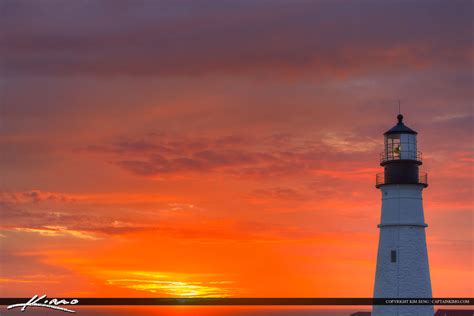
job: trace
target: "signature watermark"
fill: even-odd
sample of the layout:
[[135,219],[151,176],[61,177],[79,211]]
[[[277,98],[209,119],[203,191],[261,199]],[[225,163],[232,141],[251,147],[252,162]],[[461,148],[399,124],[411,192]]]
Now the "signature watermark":
[[39,295],[34,295],[28,302],[24,303],[10,305],[6,308],[9,310],[15,308],[20,308],[23,313],[27,307],[39,307],[48,308],[65,312],[71,313],[75,313],[75,311],[70,309],[59,306],[60,305],[74,305],[78,304],[79,300],[75,299],[68,301],[64,299],[59,300],[55,298],[53,299],[47,299],[47,295],[37,296]]

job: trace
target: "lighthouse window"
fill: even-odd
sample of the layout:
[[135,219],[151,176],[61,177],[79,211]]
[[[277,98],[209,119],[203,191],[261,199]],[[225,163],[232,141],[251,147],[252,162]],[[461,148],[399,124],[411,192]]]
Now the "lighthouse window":
[[396,250],[392,250],[391,253],[391,261],[392,263],[396,263],[397,258],[396,254]]
[[399,133],[394,135],[389,135],[386,139],[386,159],[390,160],[399,159],[400,159],[401,154],[402,146]]

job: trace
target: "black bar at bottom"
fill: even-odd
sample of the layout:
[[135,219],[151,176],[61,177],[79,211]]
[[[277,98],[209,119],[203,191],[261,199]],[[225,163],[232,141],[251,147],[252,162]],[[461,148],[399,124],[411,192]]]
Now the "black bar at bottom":
[[[86,305],[90,305],[97,306],[102,305],[106,306],[117,305],[166,305],[170,306],[175,305],[226,305],[230,306],[234,305],[259,305],[263,306],[278,305],[357,305],[453,305],[474,305],[474,298],[55,298],[59,301],[64,300],[69,301],[78,300],[77,306]],[[27,303],[32,298],[0,298],[0,305],[9,305]]]

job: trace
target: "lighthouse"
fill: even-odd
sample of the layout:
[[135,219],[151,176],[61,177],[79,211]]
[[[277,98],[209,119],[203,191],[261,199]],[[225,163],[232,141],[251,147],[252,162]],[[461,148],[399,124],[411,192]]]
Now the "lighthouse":
[[[374,292],[374,298],[431,298],[432,294],[425,231],[426,227],[422,199],[422,191],[428,186],[427,174],[419,170],[422,163],[422,155],[417,148],[417,132],[405,125],[403,121],[403,115],[399,114],[397,118],[398,122],[395,126],[384,133],[384,150],[381,154],[380,165],[384,167],[384,172],[376,175],[376,188],[380,189],[382,201],[381,214],[381,220],[379,226],[379,239]],[[373,307],[373,316],[434,316],[433,305],[394,305],[388,306],[380,305]]]

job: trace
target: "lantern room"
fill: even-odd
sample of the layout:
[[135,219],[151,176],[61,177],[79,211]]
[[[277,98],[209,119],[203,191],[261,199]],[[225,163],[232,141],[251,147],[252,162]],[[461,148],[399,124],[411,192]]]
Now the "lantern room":
[[381,154],[380,163],[384,168],[384,173],[377,174],[376,179],[376,187],[387,184],[420,184],[425,187],[428,185],[427,180],[427,174],[419,171],[419,167],[422,163],[422,157],[421,152],[417,151],[417,132],[406,126],[403,122],[403,117],[400,113],[397,117],[398,123],[391,129],[384,133],[384,150]]
[[398,123],[391,129],[384,133],[384,152],[381,153],[381,164],[382,166],[392,161],[407,160],[415,161],[419,164],[421,164],[421,153],[417,151],[417,132],[406,126],[403,122],[403,115],[399,114],[397,117]]

